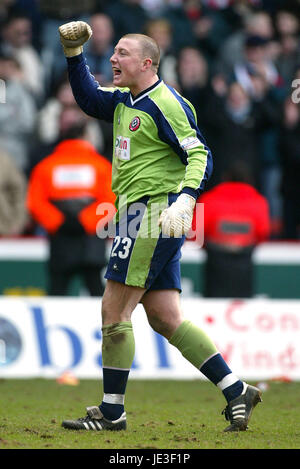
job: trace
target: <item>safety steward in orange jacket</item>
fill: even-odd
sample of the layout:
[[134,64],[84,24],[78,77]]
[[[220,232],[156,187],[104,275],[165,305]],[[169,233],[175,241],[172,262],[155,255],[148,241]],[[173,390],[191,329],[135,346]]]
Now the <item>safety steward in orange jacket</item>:
[[52,153],[37,164],[30,175],[27,200],[27,206],[34,220],[45,229],[49,236],[50,244],[50,288],[49,293],[54,295],[65,294],[71,276],[75,273],[83,273],[88,288],[92,295],[103,294],[103,287],[100,283],[99,269],[105,266],[105,240],[100,239],[95,232],[107,223],[107,212],[102,211],[102,215],[97,215],[97,207],[103,202],[111,204],[111,217],[114,212],[113,206],[115,197],[111,189],[111,163],[103,156],[97,153],[96,149],[87,141],[79,139],[68,139],[58,144]]

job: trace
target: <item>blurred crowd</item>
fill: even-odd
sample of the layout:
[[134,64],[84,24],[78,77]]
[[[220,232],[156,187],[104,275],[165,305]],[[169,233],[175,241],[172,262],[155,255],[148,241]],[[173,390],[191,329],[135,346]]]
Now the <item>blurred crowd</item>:
[[221,181],[225,170],[237,161],[242,161],[250,170],[255,188],[268,199],[272,225],[272,239],[300,239],[300,0],[50,0],[0,0],[0,7],[0,214],[0,236],[39,235],[39,228],[27,213],[24,203],[27,185],[33,168],[76,129],[84,124],[85,138],[109,161],[112,157],[112,125],[87,117],[76,105],[70,88],[66,71],[66,62],[59,40],[58,27],[67,21],[84,20],[92,26],[93,34],[84,51],[90,70],[102,85],[111,85],[112,75],[109,60],[116,42],[123,34],[130,32],[145,33],[155,38],[161,49],[160,77],[175,88],[194,105],[197,113],[199,126],[214,156],[214,172],[208,188],[212,188]]

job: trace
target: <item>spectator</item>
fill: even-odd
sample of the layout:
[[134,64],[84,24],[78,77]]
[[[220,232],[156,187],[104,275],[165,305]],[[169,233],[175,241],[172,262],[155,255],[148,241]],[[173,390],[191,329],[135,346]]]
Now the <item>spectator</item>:
[[238,31],[230,35],[221,46],[219,52],[215,57],[215,66],[220,70],[226,73],[229,70],[231,70],[235,63],[239,63],[243,62],[245,49],[244,48],[246,38],[250,36],[257,36],[263,39],[266,43],[272,39],[274,35],[274,30],[271,16],[265,11],[255,12],[247,13],[243,20],[243,25]]
[[27,213],[25,205],[26,189],[26,180],[22,172],[20,172],[14,163],[12,158],[1,150],[0,151],[0,165],[1,169],[0,174],[0,236],[13,236],[22,234],[27,222]]
[[285,99],[284,106],[280,137],[280,150],[282,169],[282,178],[281,187],[283,199],[283,237],[290,240],[295,239],[300,239],[300,151],[300,116],[299,103],[293,102],[290,96]]
[[141,3],[142,7],[146,10],[147,13],[150,18],[160,18],[164,12],[166,7],[166,0],[142,0]]
[[95,12],[101,3],[99,0],[51,0],[50,2],[46,0],[39,0],[39,7],[43,19],[41,31],[41,37],[42,47],[46,47],[51,49],[55,52],[59,49],[60,43],[56,36],[57,27],[64,21],[80,20],[84,20],[90,17],[91,14]]
[[[8,0],[11,5],[8,9],[8,15],[24,15],[30,20],[31,24],[31,42],[34,48],[38,51],[40,51],[40,34],[42,21],[42,17],[40,9],[40,0]],[[7,0],[4,0],[5,3]]]
[[284,97],[284,93],[283,88],[270,85],[265,77],[259,74],[255,74],[251,77],[253,89],[253,105],[256,110],[256,122],[260,168],[259,185],[261,192],[268,200],[272,225],[272,238],[277,238],[281,236],[282,202],[280,192],[280,185],[281,173],[279,149],[278,143],[279,141],[279,129],[282,101],[281,92]]
[[113,25],[110,17],[104,14],[97,13],[97,14],[91,16],[90,20],[90,24],[93,30],[93,34],[89,42],[85,52],[85,55],[90,68],[91,72],[102,86],[111,85],[112,81],[112,68],[109,60],[113,53],[114,47],[113,43],[114,33]]
[[100,8],[101,4],[100,0],[55,0],[49,1],[43,0],[39,0],[39,6],[41,17],[40,39],[41,49],[41,55],[46,76],[46,84],[47,94],[52,93],[61,79],[62,72],[66,69],[64,63],[61,59],[61,53],[60,55],[61,45],[57,33],[57,29],[62,22],[77,20],[89,21],[91,15]]
[[76,128],[84,125],[84,139],[88,141],[98,150],[104,147],[104,137],[101,131],[101,128],[95,120],[85,115],[75,103],[73,95],[70,91],[69,83],[64,82],[60,88],[58,95],[58,99],[50,101],[41,112],[40,116],[36,143],[32,150],[30,161],[29,173],[36,164],[46,156],[53,152],[55,147],[66,138],[74,126]]
[[[254,167],[254,170],[259,170],[261,174],[257,181],[263,192],[269,201],[273,227],[272,229],[274,237],[278,237],[280,230],[281,206],[279,198],[279,189],[280,171],[278,149],[278,108],[285,94],[285,90],[283,81],[270,54],[270,46],[269,42],[266,38],[259,36],[248,36],[245,42],[244,61],[235,63],[233,69],[233,74],[234,78],[246,91],[253,102],[253,108],[259,109],[260,119],[259,135],[256,136],[258,143],[259,159],[260,163],[259,167]],[[264,115],[265,119],[261,119]],[[258,124],[254,127],[258,128]]]
[[[70,121],[71,124],[79,120],[87,119],[78,107],[74,98],[69,82],[65,80],[62,80],[57,89],[56,94],[47,101],[39,113],[38,118],[38,130],[37,134],[39,142],[43,145],[56,145],[61,139],[61,124],[64,118],[64,111],[70,109],[74,108],[74,112],[66,114],[75,118]],[[87,138],[99,151],[104,149],[103,138],[100,126],[90,118],[87,125]]]
[[193,104],[197,113],[198,121],[202,123],[201,117],[206,101],[208,91],[209,73],[208,64],[204,56],[197,48],[191,47],[184,47],[179,53],[177,65],[178,81],[180,93]]
[[60,114],[64,108],[75,107],[76,103],[67,79],[64,77],[62,81],[58,84],[57,89],[54,94],[54,96],[49,97],[45,104],[38,113],[37,132],[38,140],[43,144],[56,143],[59,136],[59,118]]
[[36,117],[36,109],[34,101],[31,95],[22,83],[22,71],[18,63],[15,58],[7,56],[0,56],[0,77],[5,83],[6,103],[0,105],[0,148],[10,155],[18,169],[22,171],[26,170],[28,163],[28,157],[30,146],[30,142],[34,129]]
[[160,58],[159,75],[164,81],[172,86],[177,87],[178,83],[177,84],[176,63],[177,63],[175,51],[173,47],[173,31],[170,22],[163,18],[156,18],[158,19],[153,19],[146,24],[145,29],[145,34],[153,38],[157,43],[160,49]]
[[193,45],[195,45],[195,36],[192,27],[193,23],[191,18],[190,18],[186,9],[186,2],[167,0],[167,8],[162,16],[170,23],[174,32],[173,39],[173,46],[176,51],[178,51],[183,47]]
[[60,20],[71,20],[74,18],[78,18],[82,15],[94,12],[101,3],[105,3],[98,0],[53,0],[50,2],[46,0],[39,0],[40,7],[41,11],[46,17],[59,19]]
[[111,179],[111,164],[104,157],[97,153],[94,147],[84,139],[85,126],[69,128],[69,136],[56,147],[53,153],[36,165],[30,176],[27,203],[28,209],[34,220],[44,228],[49,237],[50,247],[49,270],[49,295],[66,295],[70,281],[74,275],[81,275],[84,279],[87,288],[91,296],[102,295],[104,288],[100,273],[106,262],[105,249],[106,240],[96,237],[96,227],[104,223],[96,214],[96,207],[103,202],[114,203],[114,196],[110,189]]
[[278,57],[276,59],[276,65],[284,81],[288,94],[290,90],[290,85],[294,73],[295,65],[300,62],[300,26],[298,16],[287,10],[279,10],[276,15],[276,27],[279,49]]
[[253,83],[252,76],[257,75],[261,75],[270,86],[279,87],[282,83],[281,78],[274,63],[270,60],[267,47],[268,41],[260,36],[248,36],[245,41],[244,48],[244,60],[240,62],[236,62],[233,67],[233,74],[234,78],[246,91],[250,96],[255,97],[255,88]]
[[38,104],[42,101],[45,92],[44,85],[44,72],[41,60],[36,50],[32,45],[32,26],[30,21],[26,16],[20,15],[8,17],[2,29],[2,38],[1,49],[2,53],[11,55],[17,60],[20,65],[23,75],[23,82],[32,94]]
[[[206,110],[202,112],[206,138],[210,143],[214,156],[214,171],[211,186],[220,182],[220,177],[228,165],[238,159],[243,160],[248,166],[256,187],[267,198],[272,222],[272,238],[279,238],[281,233],[282,204],[280,190],[281,171],[278,146],[279,130],[279,120],[281,103],[277,95],[277,89],[269,85],[265,78],[255,73],[251,73],[250,77],[253,95],[252,99],[238,83],[228,85],[221,76],[214,77],[212,83],[214,92],[207,100]],[[217,140],[214,135],[218,135]]]
[[115,34],[115,43],[125,34],[130,33],[142,33],[144,29],[146,23],[149,19],[147,12],[143,6],[142,0],[120,0],[115,2],[110,2],[108,6],[104,9],[104,13],[111,17],[113,23]]
[[3,24],[6,20],[9,15],[10,9],[13,3],[15,3],[15,0],[2,0],[0,4],[0,26],[2,27]]
[[[204,204],[204,235],[207,258],[205,269],[205,289],[204,293],[205,297],[242,298],[249,298],[253,296],[254,290],[254,284],[252,254],[255,246],[269,238],[270,230],[270,221],[267,201],[252,185],[251,177],[248,172],[248,168],[241,162],[238,161],[224,173],[224,181],[200,197],[197,201]],[[194,218],[194,229],[202,229]]]
[[225,95],[218,95],[213,91],[207,99],[206,105],[202,112],[202,118],[209,135],[214,136],[209,141],[214,157],[214,169],[211,186],[221,182],[221,175],[238,160],[242,160],[254,180],[257,188],[259,184],[259,152],[257,128],[260,122],[257,113],[249,96],[239,83],[234,82],[229,85]]
[[217,3],[213,6],[206,6],[203,1],[201,2],[197,2],[191,0],[184,2],[184,8],[187,16],[190,18],[195,39],[194,45],[201,50],[210,64],[213,60],[225,41],[234,31],[236,20],[237,20],[236,15],[232,8],[228,8],[228,4],[224,9],[218,9]]

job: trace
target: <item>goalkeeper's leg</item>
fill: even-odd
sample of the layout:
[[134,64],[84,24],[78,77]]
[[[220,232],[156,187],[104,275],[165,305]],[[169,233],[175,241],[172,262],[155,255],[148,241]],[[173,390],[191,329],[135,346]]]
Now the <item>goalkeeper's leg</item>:
[[168,339],[169,343],[176,347],[186,359],[205,375],[205,376],[223,392],[224,396],[228,402],[234,399],[242,393],[243,389],[243,382],[236,376],[232,372],[212,341],[205,332],[188,320],[184,320],[181,309],[178,290],[155,290],[147,292],[144,296],[142,301],[150,324],[154,330]]
[[103,378],[103,398],[100,409],[105,418],[112,420],[116,420],[123,414],[124,410],[125,392],[130,369],[134,358],[135,346],[134,335],[131,322],[131,314],[140,300],[145,290],[138,287],[132,287],[108,279],[102,302],[102,356]]
[[131,314],[140,300],[145,290],[138,287],[131,287],[108,279],[102,302],[102,331],[103,335],[102,340],[103,391],[103,398],[100,405],[87,407],[87,416],[74,420],[64,420],[62,424],[64,428],[75,430],[104,430],[117,431],[126,429],[126,414],[124,410],[125,393],[129,372],[133,361],[135,348],[133,331],[131,321]]
[[253,410],[257,403],[261,401],[261,394],[260,390],[241,381],[238,377],[234,375],[209,337],[201,329],[197,327],[191,322],[183,319],[179,299],[179,295],[178,290],[172,289],[167,290],[153,290],[146,293],[143,298],[143,304],[147,314],[149,322],[153,329],[167,338],[171,344],[178,348],[178,349],[186,359],[204,374],[209,380],[221,389],[227,401],[227,405],[223,412],[230,425],[226,427],[224,431],[229,432],[244,431],[248,428],[248,424]]

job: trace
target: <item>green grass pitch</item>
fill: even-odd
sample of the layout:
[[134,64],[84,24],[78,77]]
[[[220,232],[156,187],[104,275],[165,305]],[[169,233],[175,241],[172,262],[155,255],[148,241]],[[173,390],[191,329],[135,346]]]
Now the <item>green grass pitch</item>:
[[221,413],[226,404],[221,392],[209,382],[198,380],[193,381],[147,380],[132,380],[128,383],[126,397],[126,408],[128,420],[128,429],[124,432],[106,432],[68,431],[61,427],[61,420],[85,416],[85,406],[98,404],[102,391],[102,381],[90,380],[81,380],[77,386],[59,385],[55,380],[37,379],[0,379],[0,449],[175,449],[300,449],[300,383],[286,383],[270,382],[268,390],[263,393],[263,402],[254,409],[248,432],[232,433],[224,433],[223,429],[228,425]]

